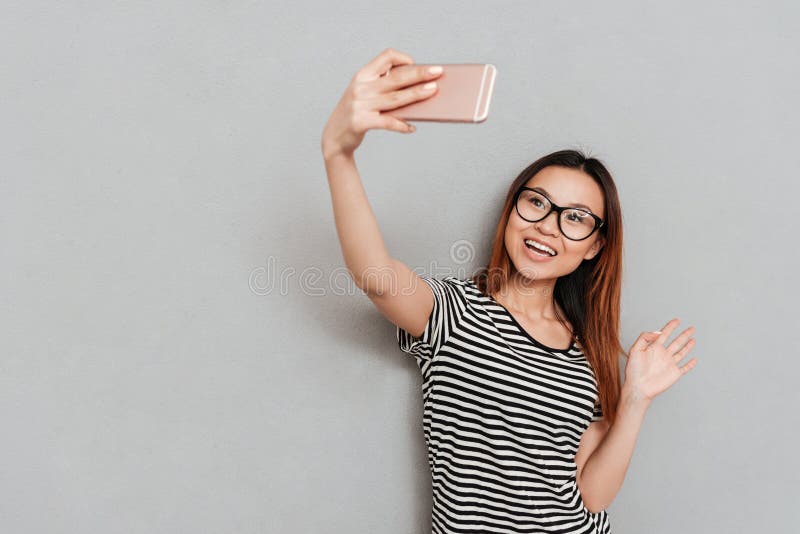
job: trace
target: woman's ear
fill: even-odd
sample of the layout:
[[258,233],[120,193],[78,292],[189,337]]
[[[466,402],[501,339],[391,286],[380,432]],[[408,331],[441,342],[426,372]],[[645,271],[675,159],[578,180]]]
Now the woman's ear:
[[584,257],[584,259],[589,260],[595,257],[602,249],[605,243],[605,238],[600,235],[595,241],[588,251]]

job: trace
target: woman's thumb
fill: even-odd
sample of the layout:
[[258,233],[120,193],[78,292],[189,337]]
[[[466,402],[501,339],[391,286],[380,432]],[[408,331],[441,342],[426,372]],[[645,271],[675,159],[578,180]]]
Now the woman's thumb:
[[413,125],[396,118],[392,117],[389,115],[383,114],[381,118],[382,118],[382,123],[380,126],[385,129],[396,131],[402,133],[413,133],[416,129]]
[[661,335],[661,331],[647,331],[641,333],[637,339],[634,345],[636,347],[646,348],[649,345],[654,341]]
[[404,133],[413,133],[416,129],[414,125],[405,122],[400,120],[396,120],[395,125],[397,131]]
[[644,333],[642,337],[643,342],[642,344],[646,346],[650,344],[656,340],[661,335],[662,331],[650,331]]

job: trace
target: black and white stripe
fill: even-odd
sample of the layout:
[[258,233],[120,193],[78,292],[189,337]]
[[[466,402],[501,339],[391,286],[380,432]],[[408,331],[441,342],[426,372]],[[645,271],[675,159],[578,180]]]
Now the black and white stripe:
[[433,498],[432,521],[433,533],[537,533],[542,532],[610,534],[610,525],[606,509],[594,514],[585,508],[575,481],[576,469],[574,459],[580,440],[590,421],[602,418],[595,375],[576,342],[568,350],[547,347],[529,335],[505,307],[481,292],[471,280],[454,277],[437,278],[421,276],[434,292],[434,306],[422,336],[418,339],[397,326],[397,339],[401,350],[414,356],[423,375],[423,428],[432,476]]

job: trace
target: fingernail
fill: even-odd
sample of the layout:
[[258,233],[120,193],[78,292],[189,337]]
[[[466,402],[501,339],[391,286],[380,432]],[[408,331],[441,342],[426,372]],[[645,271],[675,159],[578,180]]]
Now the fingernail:
[[435,83],[437,82],[429,82],[423,86],[423,88],[429,90],[435,88],[437,84]]
[[428,68],[428,72],[432,74],[437,74],[441,73],[443,69],[442,66],[433,66]]
[[660,333],[663,331],[654,331],[651,333]]

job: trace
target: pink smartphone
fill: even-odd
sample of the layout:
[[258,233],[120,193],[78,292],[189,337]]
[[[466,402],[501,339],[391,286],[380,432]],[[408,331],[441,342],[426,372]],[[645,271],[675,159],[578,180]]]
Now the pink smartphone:
[[[441,64],[443,68],[442,74],[433,80],[437,82],[437,89],[433,96],[407,105],[382,112],[404,120],[413,121],[456,122],[476,123],[485,121],[488,116],[497,69],[491,64]],[[394,70],[407,66],[399,65]],[[390,68],[385,75],[389,75],[392,69]],[[428,66],[415,64],[413,66]]]

